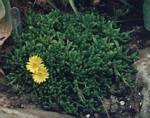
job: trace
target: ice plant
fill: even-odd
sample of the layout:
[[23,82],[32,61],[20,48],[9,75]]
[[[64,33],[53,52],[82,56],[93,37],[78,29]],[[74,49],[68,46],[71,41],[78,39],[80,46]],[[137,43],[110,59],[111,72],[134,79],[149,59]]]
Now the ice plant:
[[27,70],[28,70],[32,73],[33,79],[35,83],[40,84],[44,82],[48,79],[49,76],[48,71],[44,64],[43,63],[42,59],[40,57],[36,56],[33,56],[29,58],[29,61],[28,61],[26,66]]

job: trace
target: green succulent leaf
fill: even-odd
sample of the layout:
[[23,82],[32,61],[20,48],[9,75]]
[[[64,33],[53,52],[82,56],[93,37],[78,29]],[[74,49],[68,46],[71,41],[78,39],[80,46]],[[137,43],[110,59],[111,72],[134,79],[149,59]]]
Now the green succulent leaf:
[[74,2],[74,0],[69,0],[69,2],[72,8],[76,15],[78,15],[78,12]]
[[145,28],[150,31],[150,0],[144,0],[143,11],[144,16],[144,20]]
[[1,46],[4,42],[10,35],[12,31],[12,24],[11,13],[11,9],[9,0],[0,0],[0,27],[2,32],[0,32],[0,39],[4,39],[2,40],[0,40],[0,44]]
[[5,7],[2,0],[0,0],[0,19],[2,19],[5,15],[6,12]]

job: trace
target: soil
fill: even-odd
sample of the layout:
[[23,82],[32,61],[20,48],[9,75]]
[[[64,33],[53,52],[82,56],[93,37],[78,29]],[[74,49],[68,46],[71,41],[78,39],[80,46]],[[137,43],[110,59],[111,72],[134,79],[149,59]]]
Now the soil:
[[39,107],[36,103],[35,98],[34,100],[34,96],[30,95],[26,95],[28,94],[24,95],[24,94],[18,95],[16,92],[15,88],[10,87],[12,86],[7,85],[7,83],[4,77],[1,76],[0,79],[0,107],[15,108],[36,108],[34,107],[38,108]]
[[[104,101],[104,105],[106,112],[99,114],[87,109],[82,112],[80,116],[82,118],[105,118],[110,117],[107,115],[110,115],[111,118],[134,118],[136,113],[140,111],[142,104],[141,102],[143,97],[141,93],[142,85],[139,83],[137,83],[137,87],[131,92],[133,94],[127,95],[122,95],[125,97],[119,97],[113,96],[112,95],[110,99],[105,99]],[[150,32],[149,32],[145,30],[143,25],[142,14],[136,11],[133,15],[133,12],[132,12],[115,20],[114,20],[121,29],[121,31],[133,31],[131,34],[131,39],[128,45],[127,45],[130,50],[133,51],[137,51],[142,48],[149,47],[150,45],[150,39],[149,41],[150,36]],[[37,107],[40,108],[40,106],[38,106],[36,101],[32,95],[18,95],[15,90],[16,89],[6,84],[4,76],[6,76],[0,66],[0,106],[11,108],[33,108]],[[25,13],[28,8],[32,8],[38,12],[41,12],[45,13],[49,12],[48,8],[46,7],[41,6],[37,5],[33,6],[33,1],[25,2],[24,4],[19,2],[15,0],[12,0],[13,6],[19,8],[24,19],[24,16]],[[112,19],[113,13],[112,14],[112,9],[119,9],[122,7],[122,3],[114,2],[110,5],[105,5],[107,4],[103,3],[100,5],[95,7],[95,9],[102,13],[105,17],[106,16],[110,19]],[[13,45],[12,46],[11,36],[10,39],[6,41],[2,48],[1,46],[0,49],[0,65],[2,62],[1,57],[12,49]],[[61,112],[56,108],[54,107],[53,111],[57,111]],[[108,114],[107,113],[108,111],[110,113]]]

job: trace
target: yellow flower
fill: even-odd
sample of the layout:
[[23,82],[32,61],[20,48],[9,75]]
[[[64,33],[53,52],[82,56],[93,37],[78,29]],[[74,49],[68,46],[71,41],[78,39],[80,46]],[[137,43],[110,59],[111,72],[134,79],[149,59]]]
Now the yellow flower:
[[28,61],[26,66],[27,70],[28,70],[32,73],[33,79],[35,83],[40,84],[44,82],[48,79],[49,75],[48,71],[44,64],[43,63],[42,59],[40,57],[36,56],[33,56],[29,58],[29,63]]
[[49,76],[47,68],[43,65],[45,64],[41,64],[39,67],[37,72],[32,74],[33,76],[34,83],[35,82],[39,84],[43,83],[44,82],[48,79]]
[[40,57],[36,56],[33,56],[29,58],[29,63],[28,61],[26,66],[27,70],[28,70],[33,73],[34,73],[38,70],[39,66],[42,62],[42,59]]

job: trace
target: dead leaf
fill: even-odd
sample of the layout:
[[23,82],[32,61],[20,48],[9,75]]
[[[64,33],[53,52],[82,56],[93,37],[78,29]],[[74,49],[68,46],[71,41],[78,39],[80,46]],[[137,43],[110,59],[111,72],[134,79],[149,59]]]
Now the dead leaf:
[[104,99],[104,106],[106,110],[109,110],[111,105],[111,100],[109,99]]
[[2,68],[0,68],[0,78],[5,76],[5,74]]
[[101,0],[93,0],[93,5],[97,5],[100,4]]
[[0,45],[2,45],[5,41],[11,34],[12,28],[10,28],[4,23],[0,22]]
[[12,22],[10,10],[10,5],[9,1],[6,1],[4,5],[7,10],[4,17],[1,19],[0,20],[0,46],[2,46],[6,39],[11,35],[12,29]]

